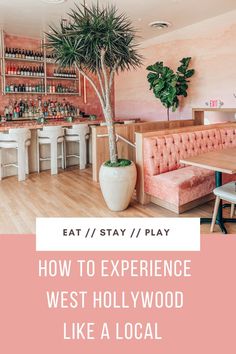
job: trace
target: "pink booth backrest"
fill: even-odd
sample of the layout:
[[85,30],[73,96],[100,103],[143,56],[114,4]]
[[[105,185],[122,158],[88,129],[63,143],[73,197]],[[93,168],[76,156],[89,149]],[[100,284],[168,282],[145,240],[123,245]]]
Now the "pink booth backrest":
[[[220,131],[219,129],[211,129],[192,132],[186,132],[173,134],[160,136],[144,138],[144,174],[151,176],[156,175],[178,169],[184,167],[184,165],[180,164],[180,160],[188,157],[197,155],[206,152],[220,149],[222,148]],[[230,144],[229,132],[225,132],[225,144]]]
[[231,148],[236,147],[236,128],[230,127],[226,128],[220,128],[221,140],[223,149],[224,148]]

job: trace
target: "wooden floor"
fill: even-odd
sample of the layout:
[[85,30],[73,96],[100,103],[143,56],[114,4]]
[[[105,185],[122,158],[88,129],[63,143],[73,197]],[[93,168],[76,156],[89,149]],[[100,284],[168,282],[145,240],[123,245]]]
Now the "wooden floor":
[[[61,172],[56,176],[51,176],[49,171],[42,172],[39,174],[31,174],[25,182],[18,182],[15,176],[3,179],[0,183],[0,234],[35,233],[35,221],[36,217],[135,217],[176,217],[177,215],[165,209],[152,204],[143,206],[132,200],[131,206],[126,210],[122,212],[112,212],[108,210],[105,204],[100,191],[99,184],[92,181],[91,173],[91,169],[87,169],[82,171],[76,168]],[[211,202],[191,210],[180,215],[180,217],[211,217],[214,204]],[[236,233],[236,224],[227,225],[229,233]],[[201,229],[202,233],[209,233],[209,225],[202,225]],[[217,225],[214,229],[219,232]]]

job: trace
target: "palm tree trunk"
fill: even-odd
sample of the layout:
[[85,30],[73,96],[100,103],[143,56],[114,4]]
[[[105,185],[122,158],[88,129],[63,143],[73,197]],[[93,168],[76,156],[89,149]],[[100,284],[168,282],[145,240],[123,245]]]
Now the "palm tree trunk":
[[110,161],[113,163],[117,163],[118,159],[117,145],[116,142],[115,128],[113,120],[112,107],[111,109],[110,99],[108,99],[105,106],[103,107],[103,111],[104,115],[107,125],[108,135],[109,143]]

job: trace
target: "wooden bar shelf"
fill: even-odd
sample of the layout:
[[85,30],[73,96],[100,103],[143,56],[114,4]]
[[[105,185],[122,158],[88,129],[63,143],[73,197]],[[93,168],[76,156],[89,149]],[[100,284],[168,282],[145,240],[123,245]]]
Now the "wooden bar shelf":
[[13,61],[26,62],[30,62],[44,64],[44,60],[27,59],[23,58],[17,58],[5,57],[3,58],[7,61]]
[[[36,94],[41,95],[45,95],[45,93],[46,92],[8,92],[5,94],[17,94],[26,95],[24,94],[29,95]],[[75,92],[71,93],[72,92],[65,93],[67,92],[63,93],[59,93],[57,92],[53,93],[47,92],[46,93],[48,96],[51,95],[80,95],[79,92]]]
[[75,81],[79,81],[79,79],[77,78],[63,77],[57,77],[51,76],[47,76],[47,79],[50,80],[62,80]]
[[[60,67],[58,63],[53,59],[48,58],[48,53],[46,51],[44,46],[45,42],[45,37],[41,42],[41,47],[40,52],[44,55],[37,57],[42,59],[37,59],[17,57],[12,57],[6,56],[5,49],[5,36],[4,31],[0,31],[1,36],[0,41],[0,61],[1,71],[0,75],[1,83],[1,90],[3,95],[13,94],[20,95],[18,94],[34,95],[36,94],[45,96],[50,95],[67,95],[74,96],[78,95],[81,96],[81,77],[79,71],[74,67],[73,67],[76,77],[65,77],[53,76],[52,69],[49,65]],[[43,87],[44,91],[38,92],[10,92],[6,89],[8,81],[11,78],[25,79],[32,80],[30,79],[36,80],[43,81]],[[11,62],[18,62],[27,63],[36,64],[40,64],[41,67],[43,67],[44,74],[43,76],[8,74],[6,67]],[[73,82],[73,92],[52,92],[54,93],[47,92],[47,87],[52,85],[52,80],[59,81],[68,81]],[[11,50],[13,48],[7,48]],[[20,55],[17,52],[16,55]]]
[[22,92],[16,91],[18,92],[6,92],[6,94],[16,94],[20,95],[19,94],[23,95],[27,94],[25,95],[32,95],[36,94],[41,95],[45,95],[45,92],[24,92],[20,91]]
[[43,76],[36,76],[26,75],[22,75],[12,74],[14,75],[10,74],[6,74],[5,76],[11,78],[9,77],[16,78],[22,78],[35,79],[39,79],[43,80],[46,78]]

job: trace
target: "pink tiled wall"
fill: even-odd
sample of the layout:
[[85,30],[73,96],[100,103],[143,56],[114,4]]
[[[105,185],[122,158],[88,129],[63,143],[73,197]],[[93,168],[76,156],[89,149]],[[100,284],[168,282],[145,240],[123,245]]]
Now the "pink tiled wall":
[[[87,89],[87,103],[85,104],[83,99],[84,95],[83,88],[83,78],[81,78],[82,97],[77,96],[55,95],[47,95],[45,99],[49,99],[61,101],[65,98],[70,102],[79,107],[81,111],[83,111],[88,114],[95,114],[100,117],[103,116],[101,107],[98,99],[88,81],[86,85]],[[29,49],[38,51],[41,47],[41,41],[37,39],[24,37],[20,37],[11,35],[5,35],[5,46],[8,47]],[[5,95],[0,94],[0,114],[2,114],[4,110],[5,105],[8,105],[9,99],[13,100],[22,97],[37,98],[37,95],[26,95],[25,96],[23,92],[22,95]],[[8,79],[8,82],[17,82],[22,83],[27,81],[26,79],[14,78],[15,79]],[[51,66],[46,66],[51,70],[50,77],[53,71],[53,67]],[[112,95],[112,101],[114,105],[114,89]],[[31,84],[38,80],[33,81],[32,79]],[[58,83],[55,79],[54,84]],[[65,81],[57,81],[63,83]],[[36,62],[35,65],[39,65]]]
[[[187,56],[192,56],[192,67],[197,71],[192,79],[188,92],[188,97],[181,102],[180,109],[175,113],[171,113],[171,119],[187,119],[191,118],[191,109],[194,107],[204,107],[207,100],[214,99],[221,99],[224,103],[224,107],[236,107],[236,100],[233,95],[236,91],[236,11],[225,14],[156,38],[143,43],[141,52],[145,58],[143,68],[120,75],[117,78],[115,87],[116,91],[116,114],[124,118],[140,117],[147,120],[166,120],[166,111],[150,90],[146,77],[148,73],[145,67],[158,61],[163,61],[166,65],[176,69],[180,59]],[[212,114],[207,115],[208,122],[214,122],[234,119],[234,115]]]

